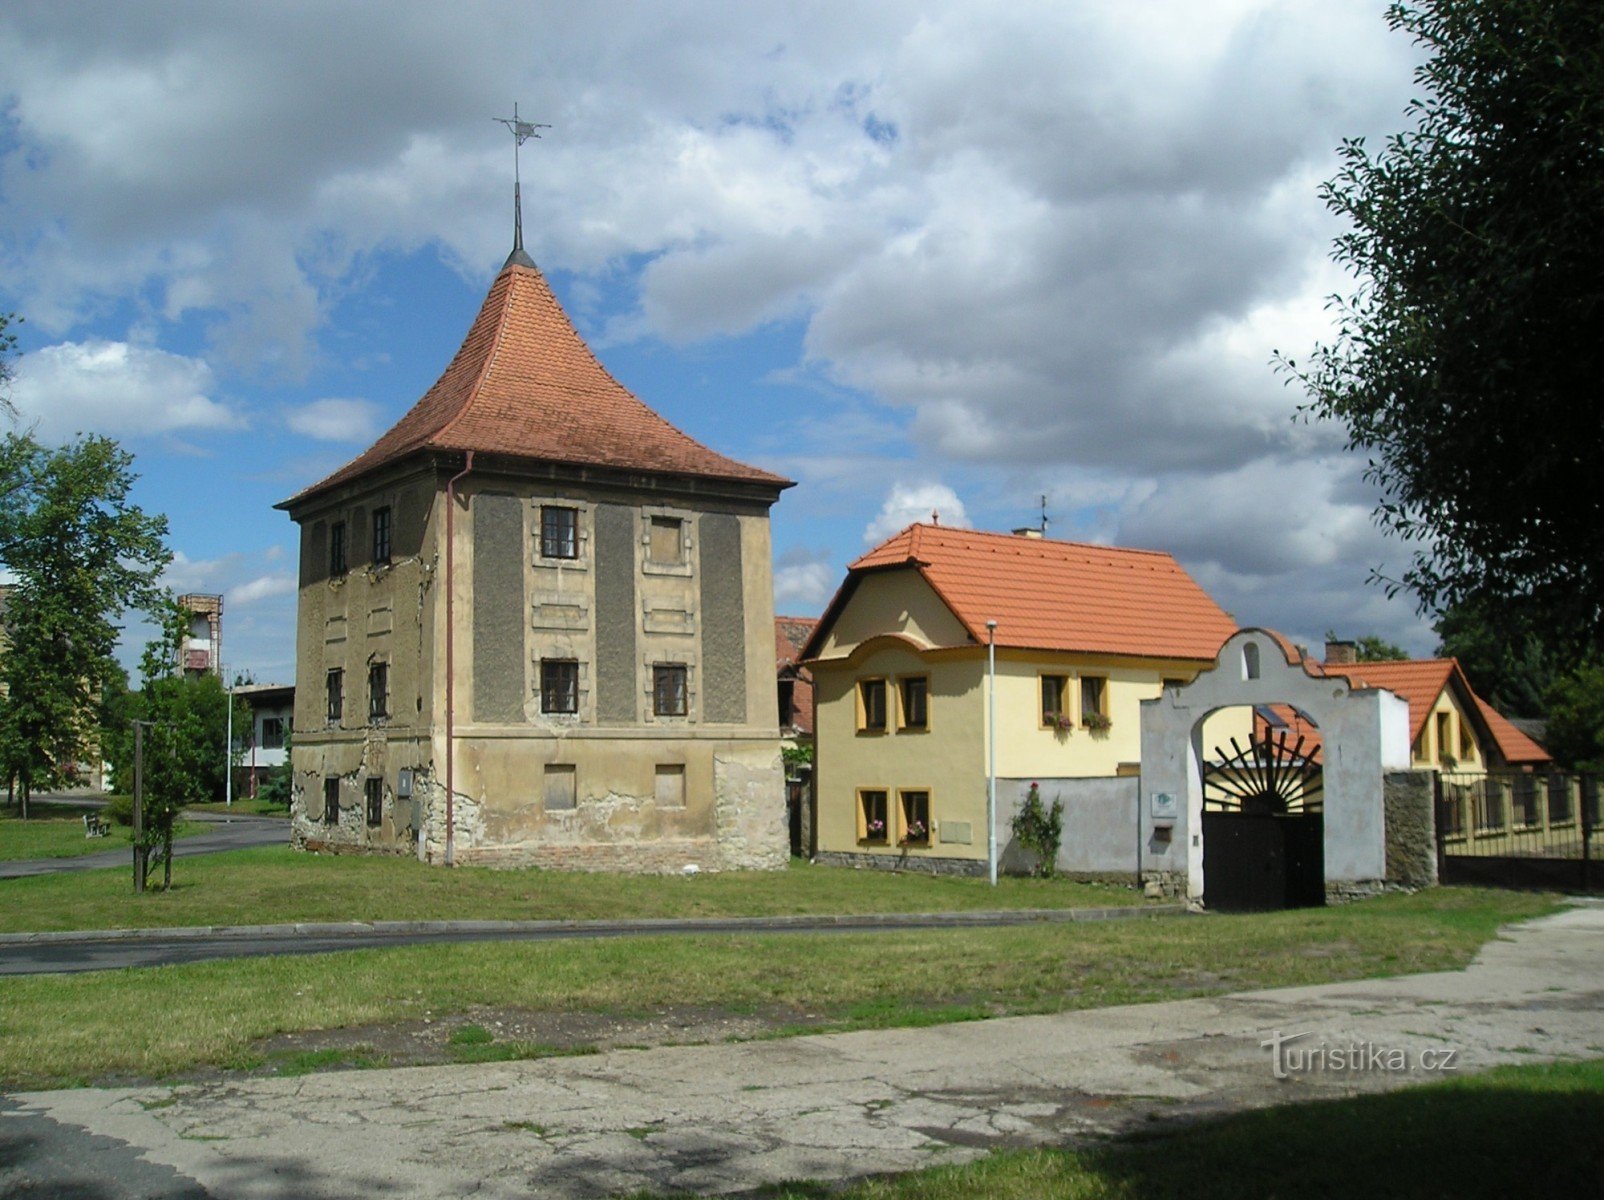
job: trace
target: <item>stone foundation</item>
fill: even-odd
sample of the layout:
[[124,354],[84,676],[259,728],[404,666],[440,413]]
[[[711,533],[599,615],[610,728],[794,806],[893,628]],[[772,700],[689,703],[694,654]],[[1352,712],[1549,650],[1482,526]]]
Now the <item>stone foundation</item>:
[[896,854],[880,854],[834,851],[819,852],[813,862],[827,866],[965,877],[987,877],[989,864],[982,860],[928,857]]

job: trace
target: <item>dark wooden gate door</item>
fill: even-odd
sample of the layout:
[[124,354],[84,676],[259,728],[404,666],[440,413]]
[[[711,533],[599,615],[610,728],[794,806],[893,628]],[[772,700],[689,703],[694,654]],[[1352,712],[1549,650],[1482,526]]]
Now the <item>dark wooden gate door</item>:
[[1303,739],[1290,746],[1284,734],[1278,739],[1270,735],[1243,748],[1232,739],[1230,755],[1216,749],[1216,760],[1204,766],[1203,860],[1205,905],[1215,911],[1267,911],[1285,908],[1319,906],[1325,903],[1321,769],[1315,756],[1304,752]]

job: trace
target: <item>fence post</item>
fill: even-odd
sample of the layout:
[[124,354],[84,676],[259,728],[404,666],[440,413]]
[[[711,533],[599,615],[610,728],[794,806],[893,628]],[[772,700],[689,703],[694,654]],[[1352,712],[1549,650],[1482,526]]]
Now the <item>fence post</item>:
[[1581,876],[1582,890],[1587,893],[1593,891],[1590,845],[1591,836],[1590,789],[1595,796],[1598,783],[1597,778],[1584,774],[1579,777],[1580,781],[1579,807],[1580,811],[1578,815],[1582,838],[1582,867]]
[[1444,788],[1441,773],[1436,771],[1432,774],[1433,786],[1433,818],[1437,860],[1437,883],[1444,883],[1446,851],[1446,823],[1444,809]]

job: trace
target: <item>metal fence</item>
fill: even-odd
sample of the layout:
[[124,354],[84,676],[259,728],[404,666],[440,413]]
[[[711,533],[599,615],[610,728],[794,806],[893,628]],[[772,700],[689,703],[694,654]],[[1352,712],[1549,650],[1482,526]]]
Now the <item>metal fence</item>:
[[1604,853],[1604,818],[1599,775],[1558,772],[1495,772],[1486,774],[1440,773],[1435,780],[1439,874],[1443,882],[1590,891],[1604,889],[1604,874],[1597,862]]

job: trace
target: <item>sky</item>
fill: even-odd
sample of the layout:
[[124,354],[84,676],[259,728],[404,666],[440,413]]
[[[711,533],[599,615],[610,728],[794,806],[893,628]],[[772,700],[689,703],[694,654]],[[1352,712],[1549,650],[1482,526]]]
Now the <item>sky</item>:
[[[424,393],[449,362],[511,245],[513,140],[497,116],[550,124],[520,151],[526,247],[614,376],[667,418],[718,451],[796,479],[772,512],[778,611],[818,614],[857,555],[914,519],[1006,531],[1048,517],[1050,536],[1170,551],[1240,623],[1271,626],[1304,643],[1374,633],[1426,655],[1435,638],[1411,604],[1370,580],[1402,571],[1408,552],[1374,526],[1375,495],[1339,427],[1300,418],[1301,393],[1270,366],[1276,350],[1299,358],[1331,332],[1328,296],[1353,290],[1328,257],[1340,227],[1318,199],[1344,137],[1381,138],[1406,126],[1417,48],[1385,27],[1382,0],[1130,0],[823,3],[588,3],[289,0],[273,3],[10,0],[0,11],[0,309],[24,317],[11,397],[22,422],[53,443],[87,431],[118,438],[136,457],[138,503],[169,516],[173,590],[224,593],[223,655],[228,673],[292,682],[297,529],[272,506],[357,455]],[[130,626],[125,661],[135,661],[142,632]]]

